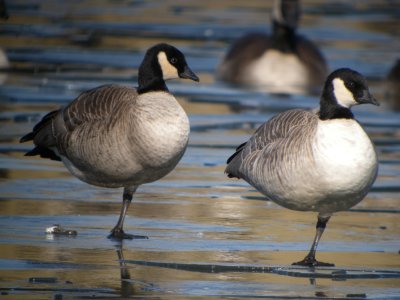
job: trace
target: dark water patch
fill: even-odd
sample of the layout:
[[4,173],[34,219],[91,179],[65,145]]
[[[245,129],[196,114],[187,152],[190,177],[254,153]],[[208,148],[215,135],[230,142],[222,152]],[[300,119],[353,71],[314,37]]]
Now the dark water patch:
[[395,146],[400,145],[400,139],[390,138],[374,138],[373,141],[376,146]]
[[398,183],[395,185],[390,185],[382,183],[383,184],[376,184],[372,187],[371,191],[374,192],[378,192],[383,193],[381,192],[387,193],[400,192],[400,184]]
[[309,97],[303,97],[299,95],[287,98],[287,97],[282,98],[278,96],[252,92],[218,85],[203,86],[203,90],[201,94],[192,94],[189,100],[192,102],[214,104],[225,104],[243,109],[244,108],[250,109],[251,108],[255,108],[260,111],[267,111],[274,112],[288,109],[297,108],[311,109],[318,105],[318,101]]
[[[0,270],[27,270],[38,269],[36,270],[45,269],[69,269],[90,268],[98,268],[101,266],[88,265],[71,263],[61,262],[49,262],[29,260],[5,259],[0,259]],[[37,279],[36,282],[40,282]],[[45,281],[41,280],[43,282]]]
[[8,86],[6,87],[1,87],[0,92],[0,96],[3,101],[14,102],[14,103],[19,102],[45,103],[65,103],[69,102],[74,99],[77,95],[76,93],[72,93],[64,90],[61,94],[59,89],[55,89],[43,87],[29,87]]
[[1,112],[0,115],[0,122],[13,122],[17,123],[32,122],[30,123],[36,122],[40,118],[43,113],[37,112],[27,113],[29,112]]
[[269,200],[264,196],[241,196],[242,199],[253,200],[267,201],[271,201]]
[[128,68],[138,67],[142,60],[144,54],[139,54],[132,51],[112,51],[90,50],[59,48],[55,49],[43,48],[32,49],[20,48],[16,48],[12,49],[8,49],[7,54],[10,60],[14,61],[53,64],[60,64],[64,65],[68,64],[91,65],[99,65],[103,67],[108,66]]
[[35,295],[40,296],[46,296],[43,294],[50,293],[54,296],[52,299],[63,299],[63,294],[73,294],[65,296],[73,296],[74,298],[87,299],[105,299],[102,297],[109,297],[115,295],[116,291],[112,289],[102,288],[79,288],[81,287],[73,288],[66,288],[58,287],[50,288],[22,287],[15,287],[5,288],[1,287],[0,290],[3,295],[30,295],[35,297]]
[[158,23],[140,23],[108,22],[75,21],[73,22],[64,22],[60,25],[65,28],[73,28],[83,30],[92,30],[98,32],[103,35],[128,36],[159,38],[163,39],[168,38],[191,40],[220,40],[229,41],[249,31],[265,31],[265,25],[245,25],[241,24],[240,26],[233,24],[228,25],[215,23],[211,24],[207,23],[197,23],[195,24],[187,23],[183,26],[180,24],[170,24],[166,23],[162,24]]
[[[48,84],[48,80],[45,80],[45,85],[41,84],[34,86],[17,86],[9,85],[0,87],[0,96],[3,102],[42,104],[45,103],[54,103],[63,104],[73,101],[80,93],[80,92],[94,88],[104,84],[110,84],[114,83],[113,81],[97,82],[92,81],[76,83],[68,82],[53,84],[54,83]],[[183,96],[187,95],[191,96],[190,86],[182,88],[183,83],[179,84],[169,84],[171,91],[177,96]],[[118,81],[118,84],[124,83],[124,85],[131,86],[137,86],[133,81],[128,81],[124,82]]]
[[[77,70],[93,70],[93,67],[102,68],[108,67],[121,68],[133,68],[137,69],[142,61],[144,56],[144,51],[140,51],[106,50],[84,50],[71,47],[59,48],[39,48],[7,48],[7,55],[10,60],[18,62],[26,62],[38,64],[37,69],[44,68],[40,65],[47,65],[48,71],[55,64],[59,71],[62,68],[68,70],[74,69]],[[185,54],[187,60],[192,69],[197,72],[209,71],[208,72],[214,71],[215,67],[218,62],[218,58],[214,57],[205,56],[204,52],[191,50],[184,47],[179,47]],[[23,71],[24,69],[19,70]]]
[[395,160],[385,159],[381,159],[379,160],[380,164],[386,164],[390,166],[393,165],[398,165],[400,164],[400,160]]
[[357,208],[353,208],[348,211],[354,212],[369,213],[375,213],[392,214],[400,214],[400,210],[394,208],[392,209],[372,209],[374,208],[369,209]]
[[25,24],[12,24],[2,23],[2,28],[1,35],[4,36],[8,35],[13,36],[17,35],[21,36],[40,37],[64,37],[71,33],[71,30],[67,30],[59,26],[50,26],[47,24],[29,24],[29,27]]
[[196,272],[215,273],[237,272],[244,273],[272,273],[287,276],[295,277],[318,278],[328,278],[333,280],[364,279],[400,278],[400,271],[394,270],[379,270],[357,269],[348,269],[329,267],[310,268],[290,266],[292,267],[273,266],[226,264],[221,264],[193,263],[188,264],[184,263],[166,262],[138,261],[130,260],[125,260],[125,263],[129,264],[149,266],[166,268]]

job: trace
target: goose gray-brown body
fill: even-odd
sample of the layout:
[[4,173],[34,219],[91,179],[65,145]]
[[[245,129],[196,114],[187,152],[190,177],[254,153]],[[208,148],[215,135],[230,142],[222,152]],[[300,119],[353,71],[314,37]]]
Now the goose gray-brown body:
[[335,212],[347,210],[358,203],[366,196],[377,176],[378,162],[374,146],[367,134],[356,120],[350,110],[351,106],[364,103],[378,104],[370,94],[364,79],[360,74],[349,69],[339,69],[328,77],[321,97],[320,110],[316,112],[296,109],[280,113],[259,127],[249,141],[239,146],[236,151],[228,160],[226,171],[229,177],[237,177],[245,180],[269,199],[286,208],[302,211],[314,211],[319,213],[319,221],[317,227],[319,234],[307,259],[299,264],[314,265],[320,264],[315,260],[316,245],[331,215]]
[[320,120],[314,112],[297,109],[284,112],[273,118],[260,127],[243,148],[232,160],[227,167],[227,173],[245,180],[270,199],[280,205],[290,209],[304,211],[315,211],[321,213],[331,213],[348,209],[356,204],[364,198],[376,177],[377,171],[377,156],[373,145],[370,139],[357,121],[345,119]]
[[[120,187],[143,184],[160,179],[170,172],[176,165],[182,156],[186,148],[189,134],[189,122],[186,114],[174,97],[169,93],[162,91],[149,92],[141,95],[133,88],[109,85],[97,88],[82,94],[70,105],[58,112],[52,124],[51,129],[55,138],[46,145],[50,148],[55,147],[66,166],[76,177],[90,184],[106,187]],[[34,138],[40,139],[41,135]]]
[[286,0],[276,0],[273,8],[272,35],[261,33],[249,33],[238,39],[230,48],[217,70],[218,76],[221,80],[234,84],[257,89],[262,91],[274,93],[314,93],[318,91],[327,75],[327,63],[316,45],[305,37],[296,33],[300,12],[300,1]]
[[34,127],[32,132],[21,138],[21,142],[33,140],[35,148],[27,153],[28,156],[39,155],[44,158],[62,161],[71,173],[83,181],[97,186],[108,187],[124,187],[123,204],[119,221],[112,231],[111,237],[120,238],[130,238],[134,237],[123,232],[123,222],[133,195],[139,185],[160,179],[173,170],[183,155],[187,146],[190,128],[187,115],[172,94],[170,94],[165,84],[165,79],[186,78],[198,81],[197,76],[190,70],[182,53],[172,46],[165,44],[158,44],[147,51],[139,70],[139,88],[114,85],[104,85],[85,92],[64,108],[49,113]]

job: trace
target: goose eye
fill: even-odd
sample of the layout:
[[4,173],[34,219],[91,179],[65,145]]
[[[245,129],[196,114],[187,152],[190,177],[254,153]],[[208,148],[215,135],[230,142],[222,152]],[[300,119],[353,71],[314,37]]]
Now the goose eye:
[[173,65],[174,64],[177,62],[177,58],[173,57],[170,59],[170,61]]

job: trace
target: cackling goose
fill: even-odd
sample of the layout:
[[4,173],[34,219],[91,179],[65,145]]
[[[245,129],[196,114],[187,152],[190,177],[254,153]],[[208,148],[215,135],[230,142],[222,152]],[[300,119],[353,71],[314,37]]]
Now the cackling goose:
[[190,131],[188,117],[173,95],[169,93],[165,80],[179,77],[199,81],[198,77],[190,70],[182,53],[174,47],[167,44],[158,44],[148,50],[139,68],[138,81],[138,88],[114,85],[106,85],[84,92],[66,107],[50,112],[34,127],[33,131],[21,138],[20,142],[33,141],[36,147],[24,155],[31,156],[38,155],[44,158],[62,161],[71,173],[84,182],[97,186],[114,188],[123,187],[123,202],[119,220],[111,232],[109,238],[129,238],[140,237],[123,233],[123,226],[125,215],[134,194],[139,185],[155,181],[163,177],[173,170],[185,152]]
[[272,17],[272,32],[270,36],[263,33],[249,33],[238,39],[228,51],[217,71],[217,78],[230,83],[252,88],[265,92],[276,93],[319,93],[319,89],[327,75],[327,65],[323,56],[316,46],[309,40],[303,36],[299,35],[296,31],[300,16],[300,3],[296,0],[275,0]]
[[320,108],[318,112],[295,109],[278,114],[262,125],[247,142],[239,146],[236,151],[227,161],[228,165],[225,171],[229,177],[242,178],[271,200],[284,207],[293,210],[318,212],[317,232],[310,251],[305,259],[295,264],[313,266],[330,264],[318,262],[315,258],[316,248],[328,221],[333,213],[349,209],[361,201],[367,194],[376,178],[378,169],[377,155],[373,144],[361,125],[355,120],[350,108],[354,105],[368,103],[379,105],[370,93],[365,80],[360,74],[344,67],[335,71],[328,76],[320,100]]

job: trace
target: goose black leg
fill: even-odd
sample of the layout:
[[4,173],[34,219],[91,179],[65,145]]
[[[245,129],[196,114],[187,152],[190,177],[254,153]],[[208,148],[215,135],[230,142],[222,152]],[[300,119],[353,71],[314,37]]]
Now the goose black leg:
[[132,186],[134,187],[128,187],[130,188],[125,187],[123,193],[123,201],[120,216],[118,221],[116,225],[111,231],[110,236],[109,234],[108,238],[117,239],[145,239],[149,238],[147,236],[143,236],[127,234],[123,231],[123,227],[125,216],[130,204],[133,197],[133,195],[137,188],[137,186]]
[[316,227],[316,234],[313,243],[309,252],[305,258],[301,261],[293,263],[292,265],[296,265],[313,267],[320,266],[334,266],[334,264],[322,262],[317,261],[315,257],[316,252],[319,241],[323,233],[330,218],[330,216],[323,216],[319,215],[318,217],[318,221]]

